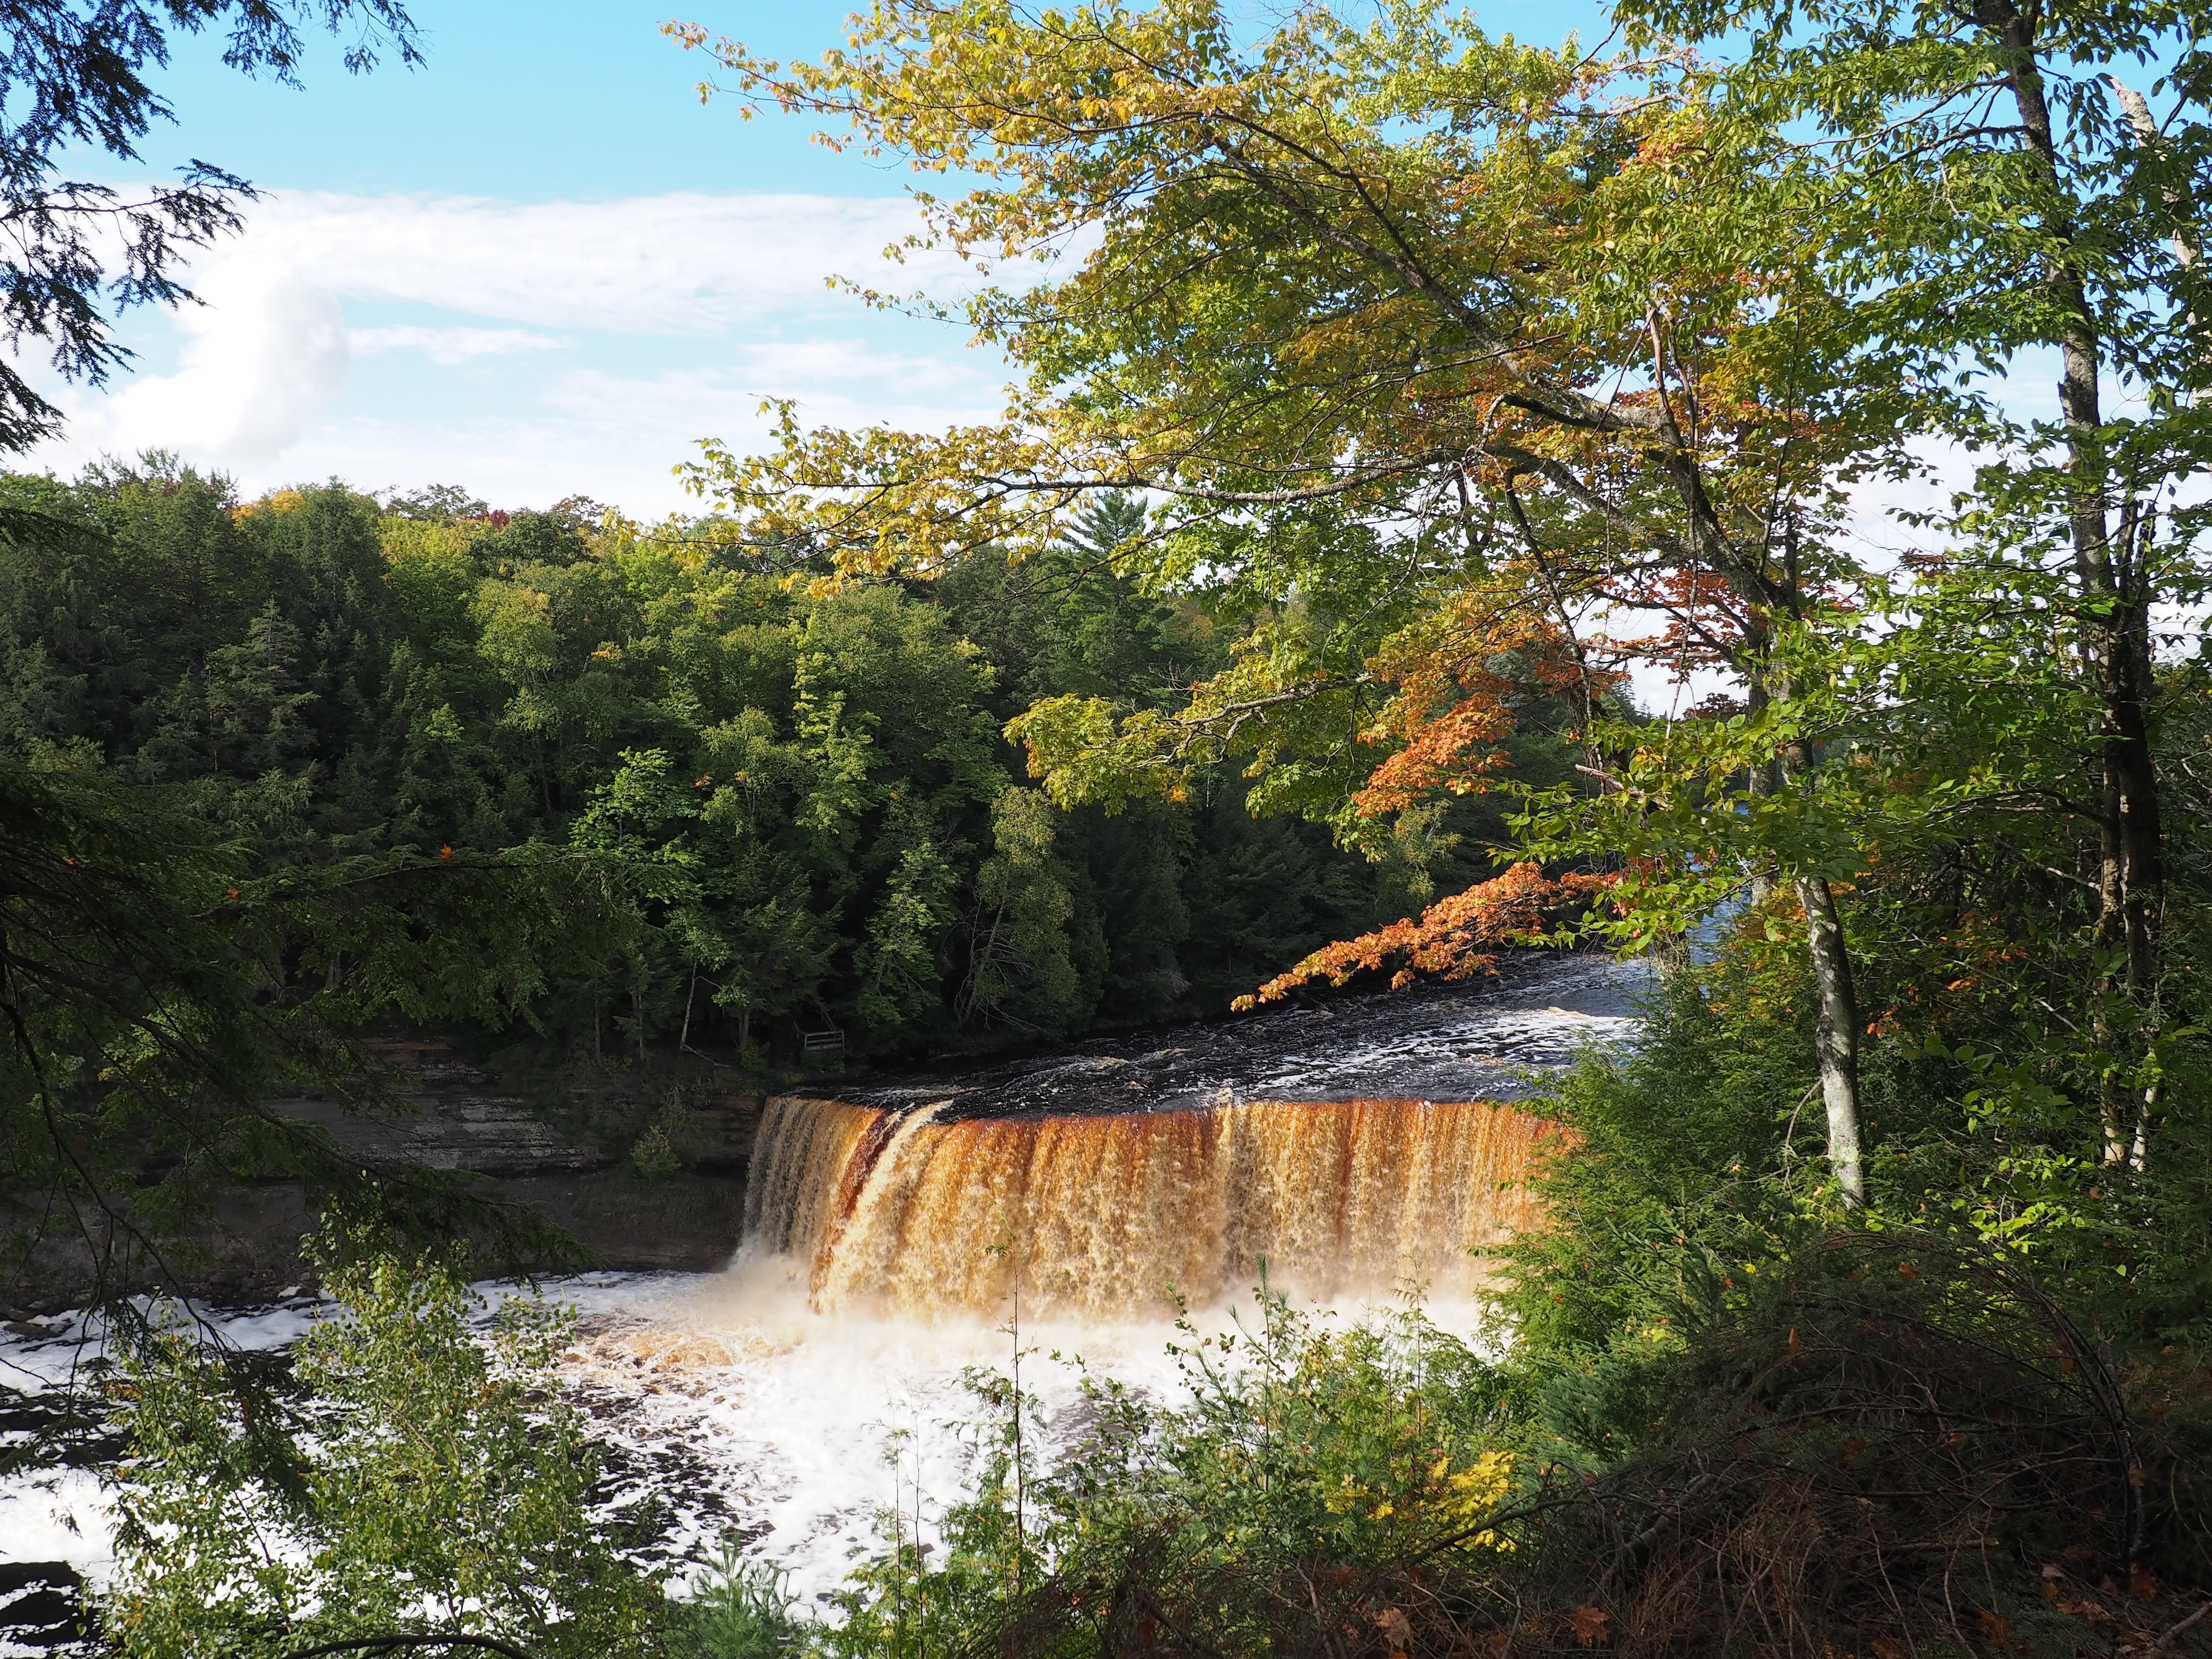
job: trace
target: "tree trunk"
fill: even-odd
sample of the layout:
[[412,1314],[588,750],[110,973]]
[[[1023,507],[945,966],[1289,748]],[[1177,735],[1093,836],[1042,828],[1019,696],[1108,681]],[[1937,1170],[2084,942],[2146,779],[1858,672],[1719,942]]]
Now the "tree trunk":
[[[1862,1208],[1866,1200],[1858,1064],[1861,1018],[1849,954],[1832,888],[1825,876],[1798,874],[1793,883],[1806,918],[1808,954],[1818,1002],[1814,1050],[1826,1117],[1829,1162],[1844,1205]],[[1772,793],[1792,778],[1803,778],[1815,764],[1816,754],[1812,745],[1794,742],[1787,745],[1753,775],[1753,794]],[[1785,676],[1775,690],[1784,701],[1796,696],[1796,688]],[[1764,681],[1753,680],[1753,703],[1761,705],[1769,695]]]
[[1859,1013],[1837,906],[1828,881],[1820,877],[1800,877],[1795,883],[1806,915],[1811,960],[1819,998],[1815,1050],[1827,1118],[1829,1159],[1845,1204],[1857,1208],[1866,1202],[1857,1071]]
[[[2154,935],[2163,882],[2160,794],[2148,728],[2154,689],[2147,571],[2149,529],[2136,512],[2123,512],[2124,535],[2117,550],[2113,542],[2100,392],[2100,347],[2080,264],[2062,252],[2046,280],[2062,313],[2060,405],[2066,428],[2071,500],[2068,503],[2069,537],[2081,611],[2081,654],[2098,702],[2101,787],[2096,939],[2118,963],[2100,982],[2095,1036],[2111,1059],[2100,1093],[2106,1159],[2113,1164],[2130,1160],[2131,1139],[2140,1144],[2118,1063],[2121,1050],[2141,1038],[2125,1012],[2140,1011],[2155,978]],[[2069,248],[2076,234],[2073,204],[2063,183],[2033,24],[2009,0],[1981,0],[1976,15],[2014,54],[2008,73],[2027,149],[2049,195],[2049,228],[2058,247]]]

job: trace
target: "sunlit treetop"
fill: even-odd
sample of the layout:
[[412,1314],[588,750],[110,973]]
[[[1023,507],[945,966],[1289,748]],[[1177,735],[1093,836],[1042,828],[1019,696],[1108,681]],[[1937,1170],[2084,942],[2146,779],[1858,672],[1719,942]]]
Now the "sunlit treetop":
[[1839,480],[1851,470],[1904,464],[1905,440],[1951,392],[1936,367],[1850,331],[1850,308],[1822,284],[1829,228],[1820,171],[1770,130],[1715,101],[1718,70],[1662,40],[1600,53],[1492,38],[1442,4],[1393,4],[1357,24],[1317,6],[1251,36],[1209,3],[1031,12],[994,0],[877,5],[820,62],[783,65],[685,28],[739,97],[822,120],[834,137],[973,186],[923,198],[931,236],[1001,276],[959,310],[1016,372],[1003,420],[940,434],[805,428],[787,405],[767,453],[746,458],[711,445],[690,479],[757,537],[806,543],[849,570],[929,572],[985,545],[1021,556],[1052,542],[1067,515],[1102,487],[1149,491],[1158,512],[1115,556],[1150,583],[1208,586],[1238,605],[1277,609],[1228,683],[1202,689],[1173,729],[1119,735],[1099,708],[1041,713],[1029,734],[1057,788],[1110,791],[1126,761],[1226,720],[1273,765],[1372,726],[1383,644],[1478,587],[1558,630],[1610,605],[1656,606],[1680,657],[1732,661],[1844,573],[1832,544]]

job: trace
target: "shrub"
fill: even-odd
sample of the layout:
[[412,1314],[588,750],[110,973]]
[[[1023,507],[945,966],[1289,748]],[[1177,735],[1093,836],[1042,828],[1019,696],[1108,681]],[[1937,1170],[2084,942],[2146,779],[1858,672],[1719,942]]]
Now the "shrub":
[[510,1640],[544,1659],[617,1659],[653,1650],[664,1603],[661,1587],[606,1543],[590,1507],[598,1462],[574,1413],[546,1398],[553,1361],[568,1335],[565,1318],[537,1301],[518,1297],[501,1308],[486,1342],[471,1327],[480,1305],[450,1261],[368,1254],[326,1270],[325,1284],[341,1310],[298,1345],[295,1401],[242,1376],[233,1356],[209,1351],[178,1319],[155,1328],[123,1366],[118,1389],[131,1451],[119,1478],[118,1571],[99,1608],[107,1634],[127,1659],[189,1659],[281,1653],[359,1637],[463,1633]]

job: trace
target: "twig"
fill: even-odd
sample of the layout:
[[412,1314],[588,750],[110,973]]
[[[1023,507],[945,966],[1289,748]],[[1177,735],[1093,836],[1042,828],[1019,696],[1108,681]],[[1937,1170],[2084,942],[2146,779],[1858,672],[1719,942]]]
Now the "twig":
[[2179,1637],[2212,1612],[2212,1601],[2208,1601],[2170,1627],[2149,1651],[2151,1657],[2173,1650],[2172,1644]]
[[1808,1103],[1820,1085],[1817,1079],[1801,1096],[1790,1117],[1782,1141],[1782,1150],[1785,1157],[1794,1155],[1793,1144],[1795,1132],[1804,1106]]

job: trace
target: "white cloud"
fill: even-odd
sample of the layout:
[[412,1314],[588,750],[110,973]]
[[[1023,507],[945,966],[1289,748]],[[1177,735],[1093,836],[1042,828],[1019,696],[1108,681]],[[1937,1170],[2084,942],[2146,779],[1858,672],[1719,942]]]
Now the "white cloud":
[[976,354],[929,356],[884,352],[855,339],[817,338],[801,341],[745,343],[733,356],[733,374],[763,388],[798,385],[870,386],[878,396],[904,401],[917,391],[972,392],[988,360]]
[[1003,404],[994,363],[976,355],[949,351],[942,359],[872,349],[858,342],[831,340],[755,349],[734,343],[711,367],[647,374],[623,371],[623,365],[562,365],[531,392],[497,408],[439,414],[432,404],[399,416],[353,401],[288,452],[279,471],[246,476],[249,489],[291,479],[338,476],[370,489],[442,482],[459,483],[499,507],[543,506],[569,494],[586,494],[644,516],[698,507],[673,477],[673,465],[695,454],[696,440],[711,434],[741,450],[766,440],[771,428],[760,404],[771,393],[796,393],[808,423],[858,424],[879,422],[919,430],[993,417]]
[[348,343],[352,351],[364,355],[405,352],[417,353],[439,364],[451,366],[489,356],[565,349],[574,343],[569,338],[519,328],[434,327],[404,325],[348,330]]
[[807,424],[880,424],[923,428],[993,417],[1002,404],[994,382],[963,365],[849,347],[851,343],[823,343],[849,349],[773,355],[778,360],[765,367],[741,350],[733,367],[673,372],[640,378],[585,368],[565,374],[543,394],[542,407],[573,416],[619,421],[630,427],[680,428],[692,440],[710,435],[731,436],[726,427],[766,432],[769,424],[760,410],[763,400],[796,388],[805,392],[799,415]]
[[[749,436],[762,396],[796,397],[811,419],[892,419],[929,427],[995,410],[991,378],[946,328],[873,317],[830,280],[957,295],[976,280],[948,254],[927,250],[886,264],[882,251],[921,225],[908,200],[684,193],[597,203],[514,204],[477,198],[273,192],[255,208],[246,234],[204,255],[190,279],[203,301],[149,325],[174,332],[174,371],[121,377],[106,393],[63,392],[70,430],[33,459],[65,471],[95,454],[162,447],[234,472],[249,490],[322,469],[365,483],[372,466],[390,483],[454,477],[459,458],[477,456],[502,480],[531,480],[525,498],[552,498],[576,487],[552,476],[562,465],[617,471],[646,490],[646,511],[676,504],[666,470],[702,435]],[[851,332],[861,318],[877,332],[910,335],[923,349],[902,353],[813,331]],[[349,390],[349,358],[358,354],[409,367],[397,390],[390,369]],[[700,367],[661,373],[672,353]],[[442,372],[473,364],[465,382]]]
[[915,207],[903,198],[862,199],[788,195],[718,196],[689,192],[594,203],[513,204],[480,198],[273,192],[256,212],[234,257],[319,272],[344,298],[416,303],[533,326],[660,334],[714,333],[769,313],[841,301],[827,284],[839,275],[879,285],[946,289],[968,281],[956,259],[938,251],[911,255],[904,266],[886,267],[881,251],[920,228]]
[[79,400],[66,448],[84,453],[166,447],[222,462],[278,453],[295,441],[319,410],[346,386],[349,353],[338,301],[329,289],[283,266],[258,268],[246,262],[224,262],[210,269],[199,284],[204,304],[179,311],[175,325],[184,337],[176,374],[125,379],[106,397]]

